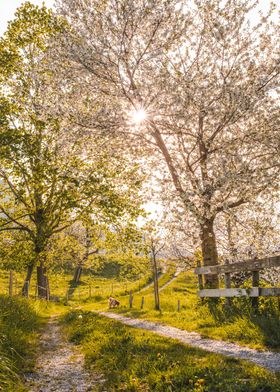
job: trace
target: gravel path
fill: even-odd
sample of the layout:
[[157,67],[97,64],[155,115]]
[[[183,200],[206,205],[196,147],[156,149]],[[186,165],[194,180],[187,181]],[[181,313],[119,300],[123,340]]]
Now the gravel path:
[[98,312],[100,314],[123,323],[130,326],[151,331],[163,336],[176,339],[183,343],[212,352],[240,359],[248,360],[268,369],[272,371],[280,371],[280,353],[276,353],[268,351],[259,351],[245,347],[240,346],[236,344],[223,341],[215,340],[201,337],[198,333],[185,331],[177,328],[149,321],[125,317],[119,314],[104,312]]
[[84,362],[84,358],[76,346],[64,340],[62,336],[60,327],[56,318],[51,319],[41,337],[42,353],[37,362],[35,373],[31,373],[26,376],[27,386],[30,392],[48,392],[52,391],[63,392],[75,392],[100,391],[100,386],[104,381],[101,375],[90,376],[85,370],[83,366]]

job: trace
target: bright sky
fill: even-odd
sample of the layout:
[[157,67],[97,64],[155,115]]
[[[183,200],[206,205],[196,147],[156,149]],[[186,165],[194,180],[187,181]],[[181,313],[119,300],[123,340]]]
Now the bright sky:
[[[23,0],[0,0],[0,36],[3,34],[6,29],[7,25],[7,22],[13,18],[15,10],[25,1]],[[45,2],[46,6],[50,7],[54,4],[55,0],[30,0],[33,4],[42,5],[43,2]],[[270,2],[270,0],[262,0],[260,1],[261,5],[260,8],[264,11],[268,9],[268,6]],[[277,5],[278,11],[280,8],[280,0],[274,0],[274,1]],[[255,15],[252,15],[252,19],[254,19]]]
[[[24,3],[24,0],[0,0],[0,37],[5,31],[7,26],[7,22],[12,19],[13,19],[15,10],[23,3]],[[44,2],[48,7],[52,7],[55,1],[56,0],[30,0],[33,4],[40,5]],[[260,8],[265,11],[267,10],[269,6],[270,0],[261,0],[260,3]],[[279,11],[280,8],[280,0],[274,0],[274,4],[275,2]],[[256,19],[255,18],[256,15],[252,15],[252,19]]]

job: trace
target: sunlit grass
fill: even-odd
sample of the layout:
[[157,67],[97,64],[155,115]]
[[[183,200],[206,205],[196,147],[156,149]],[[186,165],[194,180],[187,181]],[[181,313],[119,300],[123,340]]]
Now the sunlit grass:
[[[183,272],[172,283],[160,292],[160,299],[161,311],[154,310],[154,303],[153,284],[143,289],[150,281],[150,273],[135,281],[119,281],[111,278],[97,277],[93,275],[82,275],[81,284],[75,289],[73,297],[66,301],[66,293],[69,288],[72,277],[72,274],[49,274],[52,298],[57,296],[58,302],[35,301],[33,306],[37,306],[38,310],[47,317],[53,314],[65,313],[70,308],[81,307],[86,310],[108,310],[108,299],[110,295],[119,299],[121,304],[120,308],[112,310],[133,317],[144,318],[153,321],[160,322],[190,331],[198,331],[202,336],[234,342],[254,348],[280,350],[280,316],[277,299],[260,299],[260,311],[258,315],[254,315],[248,299],[237,298],[233,300],[233,307],[227,309],[223,300],[216,304],[208,304],[207,301],[202,302],[197,296],[197,278],[190,272]],[[159,286],[161,287],[174,276],[175,266],[170,265],[165,273],[159,278]],[[7,271],[2,271],[0,279],[0,292],[8,293],[8,279],[9,275]],[[17,274],[17,287],[19,293],[23,280],[23,275]],[[133,309],[129,307],[129,290],[133,291]],[[31,298],[34,297],[35,290],[34,279],[30,287]],[[142,297],[144,297],[144,306],[141,310]],[[180,311],[178,311],[178,299],[180,303]]]
[[[111,278],[100,277],[90,274],[84,274],[82,275],[80,284],[76,287],[72,296],[71,297],[71,301],[83,301],[91,298],[96,299],[103,299],[107,298],[111,295],[119,296],[126,295],[131,289],[133,292],[138,291],[147,285],[151,282],[151,274],[147,270],[147,274],[136,280],[119,280]],[[51,272],[48,274],[51,294],[54,300],[65,300],[74,274],[66,273],[57,273]],[[14,272],[13,285],[13,295],[20,295],[24,280],[24,273]],[[0,294],[8,294],[9,290],[9,271],[1,270],[0,279]],[[33,299],[36,295],[36,279],[35,274],[32,278],[29,290],[29,296]]]
[[[181,273],[178,278],[160,292],[160,299],[161,311],[154,310],[154,296],[151,288],[144,293],[134,293],[133,309],[129,309],[127,297],[122,303],[120,308],[113,311],[129,316],[142,318],[174,326],[186,330],[199,332],[202,336],[234,342],[244,345],[259,349],[263,349],[267,348],[276,350],[280,350],[280,314],[277,299],[260,299],[260,311],[258,315],[254,314],[249,299],[235,298],[231,308],[226,308],[224,299],[214,304],[206,301],[202,302],[197,295],[197,286],[196,277],[190,272],[186,273]],[[144,306],[141,311],[141,306],[142,296],[144,296]],[[178,299],[180,302],[180,311],[178,311]],[[98,309],[103,308],[99,305]]]
[[[119,311],[121,311],[129,309],[129,291],[132,290],[133,298],[133,308],[140,308],[142,299],[142,297],[149,299],[149,304],[153,307],[153,284],[150,280],[143,281],[143,285],[139,285],[136,283],[132,284],[125,290],[122,289],[118,290],[116,289],[113,294],[108,294],[108,291],[105,285],[105,290],[98,292],[101,293],[100,297],[88,299],[87,304],[82,306],[84,309],[93,310],[108,310],[108,299],[109,295],[113,295],[114,297],[118,298],[121,304]],[[159,288],[163,287],[168,281],[172,279],[176,270],[175,266],[171,264],[168,267],[165,273],[160,276],[158,281],[159,283]],[[148,287],[144,287],[147,285],[148,283]]]
[[279,390],[280,380],[279,375],[272,374],[264,369],[250,363],[207,352],[181,344],[175,340],[164,338],[150,332],[132,328],[89,312],[84,312],[80,310],[67,314],[64,318],[64,328],[71,341],[82,345],[86,358],[86,365],[92,373],[101,372],[106,380],[105,389],[109,391],[164,391],[229,392],[240,392],[275,391]]

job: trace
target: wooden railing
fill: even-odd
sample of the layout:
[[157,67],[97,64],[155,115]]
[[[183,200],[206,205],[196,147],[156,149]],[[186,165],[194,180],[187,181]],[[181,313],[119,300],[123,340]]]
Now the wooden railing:
[[[228,297],[226,298],[245,296],[255,298],[262,296],[280,296],[280,288],[272,287],[274,288],[265,288],[259,287],[259,271],[274,267],[280,267],[280,256],[275,256],[266,258],[249,260],[231,264],[227,263],[223,265],[207,266],[201,267],[200,263],[194,271],[198,276],[198,281],[199,287],[198,296],[201,297]],[[252,272],[252,287],[248,289],[242,288],[231,288],[231,273],[235,272]],[[204,287],[204,281],[203,276],[208,275],[219,275],[224,273],[225,288],[210,289]]]

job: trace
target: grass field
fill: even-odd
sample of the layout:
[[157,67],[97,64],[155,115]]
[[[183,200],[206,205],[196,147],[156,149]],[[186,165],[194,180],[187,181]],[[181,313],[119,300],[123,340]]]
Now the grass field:
[[[109,391],[147,391],[174,392],[178,391],[215,392],[275,392],[280,391],[280,374],[273,374],[252,364],[218,355],[205,352],[201,350],[189,347],[170,339],[160,337],[152,333],[131,328],[92,313],[79,310],[66,314],[63,320],[64,327],[70,341],[81,344],[85,353],[86,365],[93,373],[101,372],[106,380],[105,389]],[[99,390],[105,390],[102,386]]]
[[[99,299],[107,298],[111,295],[126,295],[130,290],[136,291],[147,285],[151,280],[150,273],[137,280],[129,281],[119,281],[115,279],[103,277],[98,277],[90,274],[82,275],[81,282],[76,288],[73,296],[70,300],[75,301],[84,300],[88,299],[90,295],[95,299]],[[62,300],[66,298],[67,289],[69,289],[72,278],[72,274],[60,274],[50,273],[49,276],[51,295]],[[0,280],[0,294],[8,294],[9,288],[9,272],[1,269]],[[24,274],[14,272],[13,294],[20,294],[24,279]],[[31,281],[30,290],[30,297],[34,298],[36,289],[35,285],[37,281],[33,278]]]
[[[71,340],[81,344],[85,352],[87,366],[91,369],[101,371],[107,380],[106,388],[110,391],[197,391],[201,392],[252,391],[280,391],[279,375],[274,375],[251,364],[204,352],[155,335],[145,331],[135,330],[87,311],[108,309],[108,296],[112,295],[121,300],[121,307],[115,311],[129,316],[142,318],[167,324],[191,331],[197,331],[206,337],[231,341],[259,349],[280,349],[280,316],[277,300],[261,300],[259,314],[254,314],[249,300],[239,298],[234,300],[231,308],[226,308],[224,302],[213,304],[198,299],[196,278],[189,272],[183,272],[160,292],[161,311],[154,311],[153,285],[146,286],[149,281],[149,275],[138,280],[125,282],[83,274],[81,283],[75,290],[73,298],[69,300],[66,307],[65,295],[70,283],[72,275],[49,275],[52,294],[62,298],[57,303],[30,299],[14,298],[0,295],[0,387],[5,391],[24,391],[21,375],[33,367],[37,349],[38,331],[51,314],[64,314],[65,328]],[[159,280],[159,286],[163,287],[174,276],[175,268],[172,264]],[[2,272],[0,280],[0,292],[8,293],[8,272]],[[15,287],[19,293],[23,279],[22,275],[16,274],[17,285]],[[133,291],[133,308],[129,309],[128,292]],[[142,297],[144,297],[144,309],[140,309]],[[178,311],[178,299],[180,303],[180,311]],[[32,284],[30,292],[35,289]],[[78,305],[80,310],[74,310]]]
[[[197,331],[203,336],[235,342],[255,348],[259,349],[263,349],[267,348],[276,350],[280,350],[280,315],[277,299],[261,299],[259,315],[254,314],[249,299],[235,298],[231,308],[226,308],[224,301],[220,300],[219,303],[203,302],[196,295],[197,287],[196,278],[189,272],[187,273],[181,273],[178,278],[160,292],[161,311],[154,310],[154,300],[153,293],[151,288],[145,292],[135,293],[134,296],[133,308],[129,309],[128,302],[128,298],[124,297],[121,301],[121,307],[116,312],[125,314],[129,316],[143,318],[164,323],[190,331]],[[107,309],[107,303],[101,302],[97,304],[91,304],[85,309]],[[140,310],[141,299],[144,295],[144,309]],[[180,311],[178,311],[178,300],[180,300]]]
[[11,298],[6,295],[0,294],[0,391],[11,392],[27,392],[23,380],[23,375],[33,370],[36,358],[39,352],[39,343],[41,330],[48,321],[50,316],[56,314],[62,314],[69,311],[69,307],[65,306],[60,303],[47,302],[44,300],[37,300],[27,299],[20,297],[15,297]]
[[[68,306],[65,306],[66,293],[69,288],[72,277],[70,274],[49,274],[50,284],[52,295],[60,300],[57,302],[49,302],[38,300],[34,300],[35,294],[35,289],[34,278],[32,281],[29,300],[20,297],[21,290],[24,278],[24,274],[14,272],[13,285],[13,298],[8,297],[9,277],[9,271],[1,271],[0,278],[0,390],[6,391],[25,391],[23,383],[23,374],[32,370],[35,361],[38,343],[39,331],[41,327],[48,319],[48,317],[54,314],[61,314],[69,311],[69,307],[90,303],[92,304],[107,303],[108,295],[113,295],[119,297],[125,297],[131,289],[134,293],[140,291],[147,292],[144,288],[150,283],[151,278],[149,273],[136,281],[118,281],[112,278],[98,277],[91,275],[83,275],[80,285],[75,289],[73,297],[68,302]],[[172,265],[160,279],[161,285],[164,285],[172,276],[175,270]]]
[[[86,273],[82,275],[80,284],[75,289],[73,294],[69,300],[70,303],[81,302],[87,301],[92,302],[103,303],[107,302],[109,296],[123,297],[129,294],[130,290],[134,293],[141,291],[142,294],[146,294],[151,292],[151,288],[145,289],[146,286],[150,284],[152,280],[150,272],[148,270],[146,275],[140,277],[136,280],[119,280],[112,278],[104,277]],[[70,286],[73,274],[65,274],[49,272],[48,274],[51,292],[51,296],[62,301],[65,301],[67,292]],[[9,271],[1,270],[0,279],[0,294],[8,294],[9,288]],[[16,295],[21,293],[21,289],[24,281],[24,274],[20,273],[14,272],[14,276],[13,293]],[[164,274],[160,275],[159,282],[160,286],[163,286],[173,275],[175,271],[175,267],[172,264],[167,267],[167,270]],[[30,290],[29,290],[31,299],[35,297],[36,285],[35,275],[31,281]]]
[[[231,308],[226,308],[223,299],[215,304],[201,301],[196,295],[197,287],[196,277],[190,272],[183,272],[168,286],[160,292],[161,311],[154,310],[153,286],[144,287],[151,281],[149,274],[136,281],[118,281],[112,278],[100,277],[83,274],[81,284],[75,289],[73,297],[69,300],[68,305],[73,306],[81,306],[86,310],[108,310],[108,297],[112,295],[120,300],[122,306],[114,311],[133,317],[137,317],[160,322],[181,328],[190,331],[197,331],[203,336],[235,342],[255,348],[280,350],[280,314],[277,299],[261,299],[259,315],[254,314],[249,299],[239,298],[234,299]],[[60,299],[60,304],[65,304],[66,293],[73,275],[50,274],[50,283],[52,294]],[[170,265],[165,273],[159,279],[160,288],[174,276],[175,266]],[[8,272],[2,272],[0,279],[0,293],[8,292]],[[23,275],[17,274],[17,290],[19,291],[23,281]],[[129,290],[133,290],[133,309],[129,308]],[[35,287],[33,282],[30,291],[31,295],[35,293]],[[56,312],[63,312],[68,309],[62,306]],[[54,305],[49,305],[48,313],[51,313]],[[144,299],[144,308],[141,309],[142,296]],[[180,311],[178,311],[178,299],[180,303]]]

